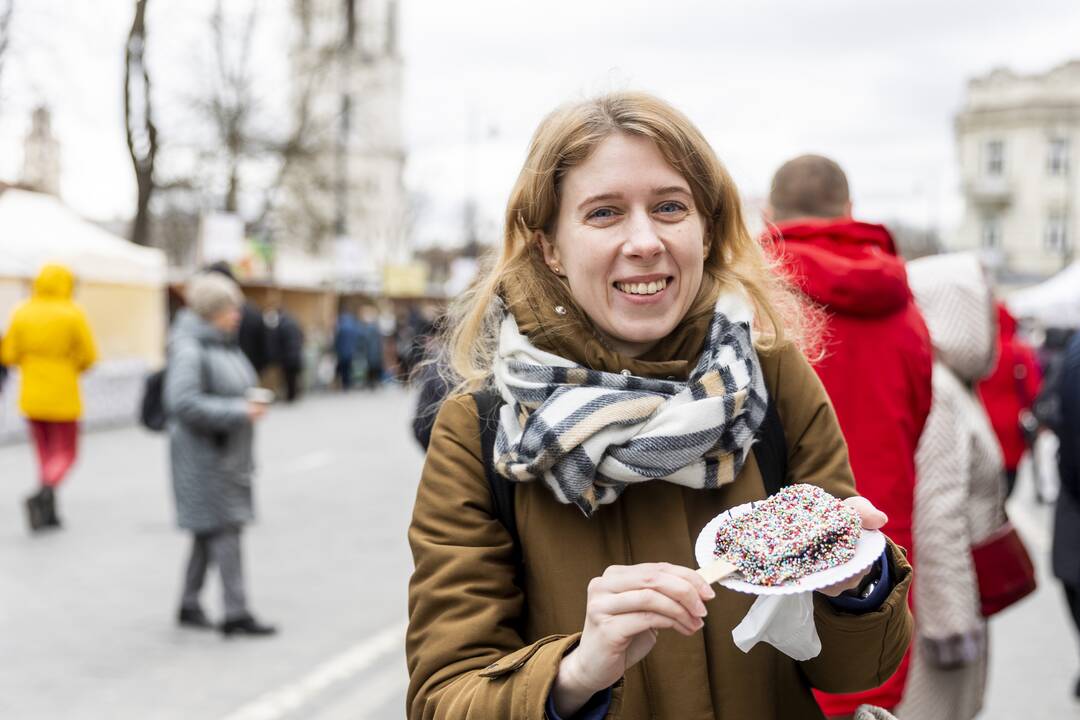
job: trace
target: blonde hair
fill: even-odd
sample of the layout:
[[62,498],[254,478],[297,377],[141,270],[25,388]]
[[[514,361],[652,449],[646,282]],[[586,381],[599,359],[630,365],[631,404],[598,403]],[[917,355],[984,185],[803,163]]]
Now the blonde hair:
[[734,183],[702,134],[684,115],[665,102],[647,93],[619,92],[560,107],[543,120],[533,136],[526,160],[508,200],[502,247],[471,288],[449,307],[447,317],[444,361],[455,376],[459,391],[482,388],[490,375],[502,310],[500,299],[504,283],[511,279],[520,292],[547,306],[561,305],[569,310],[564,322],[592,331],[592,323],[578,308],[565,282],[546,267],[536,231],[552,235],[558,213],[561,183],[569,169],[584,162],[603,140],[618,132],[652,139],[668,162],[688,181],[698,210],[707,220],[703,284],[686,317],[711,314],[720,291],[741,286],[755,307],[757,349],[767,351],[793,341],[803,344],[808,334],[801,299],[776,271],[760,244],[751,236],[743,221],[740,198]]

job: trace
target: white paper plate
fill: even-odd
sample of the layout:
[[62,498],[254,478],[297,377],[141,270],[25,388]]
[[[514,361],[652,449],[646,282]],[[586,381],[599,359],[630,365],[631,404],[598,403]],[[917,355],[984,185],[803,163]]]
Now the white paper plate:
[[[785,595],[818,590],[852,577],[868,567],[879,558],[885,547],[885,535],[879,531],[863,529],[859,538],[853,558],[842,565],[810,574],[799,579],[775,586],[766,586],[748,583],[737,574],[719,581],[720,585],[739,592],[758,595]],[[701,531],[695,545],[695,556],[700,568],[714,562],[715,541],[717,532],[722,525],[751,510],[758,503],[750,502],[730,509],[712,519]]]

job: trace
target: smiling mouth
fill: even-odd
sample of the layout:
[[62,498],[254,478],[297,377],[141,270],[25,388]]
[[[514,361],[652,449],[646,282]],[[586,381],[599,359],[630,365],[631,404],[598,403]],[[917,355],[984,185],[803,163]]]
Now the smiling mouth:
[[624,293],[635,295],[654,295],[664,290],[667,286],[674,278],[670,276],[669,277],[649,282],[618,282],[613,283],[615,288]]

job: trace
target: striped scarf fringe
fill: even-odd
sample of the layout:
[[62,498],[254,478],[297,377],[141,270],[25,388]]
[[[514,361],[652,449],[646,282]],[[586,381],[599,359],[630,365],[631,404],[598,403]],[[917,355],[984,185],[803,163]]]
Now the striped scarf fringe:
[[520,331],[511,313],[506,313],[501,327],[498,351],[494,366],[495,383],[506,404],[501,408],[494,454],[495,471],[517,483],[542,479],[560,502],[577,506],[588,517],[601,505],[613,503],[629,484],[659,479],[696,489],[710,489],[732,482],[742,468],[767,409],[768,395],[752,336],[753,311],[743,295],[727,294],[719,298],[703,350],[686,383],[592,370],[535,347]]

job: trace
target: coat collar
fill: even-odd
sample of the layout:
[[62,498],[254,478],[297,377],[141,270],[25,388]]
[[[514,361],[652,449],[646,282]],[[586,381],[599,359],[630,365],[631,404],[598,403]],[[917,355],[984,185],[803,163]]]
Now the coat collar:
[[700,355],[712,318],[711,311],[684,318],[672,332],[641,357],[630,358],[607,347],[591,324],[585,326],[571,314],[564,315],[557,312],[554,305],[548,307],[535,297],[511,287],[503,289],[503,298],[514,317],[521,332],[537,347],[595,370],[617,373],[626,371],[635,376],[682,380],[686,380]]

